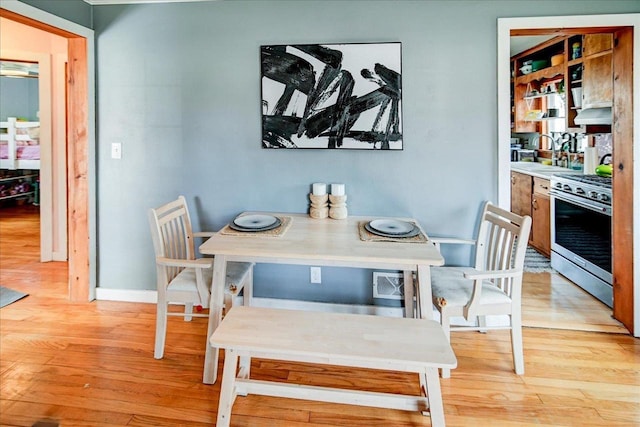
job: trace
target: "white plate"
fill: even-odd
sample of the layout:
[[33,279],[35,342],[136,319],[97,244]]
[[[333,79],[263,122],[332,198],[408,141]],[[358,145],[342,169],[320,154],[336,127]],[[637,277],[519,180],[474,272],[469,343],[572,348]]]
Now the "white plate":
[[379,219],[370,221],[369,225],[372,229],[386,234],[395,235],[406,235],[414,230],[414,224],[404,221],[389,219]]
[[246,215],[238,217],[234,219],[233,223],[238,226],[247,229],[262,229],[271,226],[276,223],[277,219],[276,217],[269,215],[265,215],[258,214],[254,215]]
[[373,234],[380,236],[391,238],[407,238],[414,237],[420,234],[420,230],[418,227],[414,226],[413,230],[407,233],[399,234],[390,234],[375,230],[375,229],[371,228],[370,223],[366,223],[364,227],[367,231]]

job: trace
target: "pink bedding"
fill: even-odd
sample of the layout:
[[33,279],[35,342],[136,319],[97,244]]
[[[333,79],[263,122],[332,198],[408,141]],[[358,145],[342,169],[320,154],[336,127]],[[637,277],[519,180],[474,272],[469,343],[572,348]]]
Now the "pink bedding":
[[[22,160],[40,160],[40,145],[31,145],[29,146],[21,146],[17,147],[17,159]],[[0,159],[8,159],[8,146],[4,144],[0,146]]]

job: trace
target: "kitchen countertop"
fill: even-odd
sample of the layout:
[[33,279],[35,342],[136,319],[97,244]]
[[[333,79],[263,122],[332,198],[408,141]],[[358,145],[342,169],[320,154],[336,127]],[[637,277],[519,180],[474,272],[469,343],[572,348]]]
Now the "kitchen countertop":
[[551,175],[558,174],[583,174],[583,170],[577,170],[556,166],[547,165],[537,162],[510,162],[511,170],[514,171],[545,179],[550,179]]

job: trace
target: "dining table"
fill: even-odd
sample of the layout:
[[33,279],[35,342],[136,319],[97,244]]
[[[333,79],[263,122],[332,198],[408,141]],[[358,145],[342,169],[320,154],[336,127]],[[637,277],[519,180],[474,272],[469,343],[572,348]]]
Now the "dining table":
[[[203,255],[214,255],[214,262],[203,378],[205,384],[216,383],[219,349],[211,346],[209,339],[222,320],[227,261],[242,262],[377,269],[402,271],[404,278],[405,317],[433,318],[430,276],[430,267],[444,265],[444,259],[436,246],[428,237],[416,219],[410,218],[389,218],[374,216],[349,216],[345,219],[313,218],[306,213],[244,212],[236,218],[263,216],[276,217],[280,226],[264,231],[249,231],[235,227],[233,221],[203,243],[198,249]],[[380,235],[370,232],[372,221],[394,221],[412,224],[417,231],[410,237],[401,237],[391,234]]]

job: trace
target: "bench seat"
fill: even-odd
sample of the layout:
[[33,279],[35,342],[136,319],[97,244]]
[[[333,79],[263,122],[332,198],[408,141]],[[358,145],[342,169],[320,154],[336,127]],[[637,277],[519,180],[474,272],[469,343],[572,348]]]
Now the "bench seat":
[[[233,403],[238,395],[255,394],[329,402],[429,412],[433,426],[444,426],[444,416],[438,372],[439,368],[455,368],[458,362],[440,325],[433,320],[386,317],[355,314],[330,313],[234,306],[209,339],[212,346],[225,349],[225,358],[217,422],[220,427],[229,425]],[[418,373],[423,396],[416,396],[338,389],[250,379],[250,357],[267,359]]]

